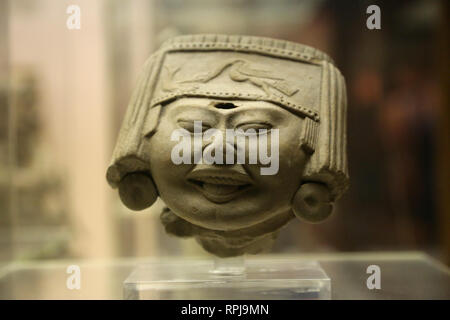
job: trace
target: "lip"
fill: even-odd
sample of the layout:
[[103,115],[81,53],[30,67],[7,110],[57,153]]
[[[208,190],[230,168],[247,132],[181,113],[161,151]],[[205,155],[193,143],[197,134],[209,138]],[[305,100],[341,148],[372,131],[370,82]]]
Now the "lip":
[[209,200],[216,203],[222,203],[230,201],[249,189],[253,186],[254,182],[241,166],[236,165],[230,168],[224,167],[214,167],[203,165],[199,165],[187,175],[187,182],[198,190]]

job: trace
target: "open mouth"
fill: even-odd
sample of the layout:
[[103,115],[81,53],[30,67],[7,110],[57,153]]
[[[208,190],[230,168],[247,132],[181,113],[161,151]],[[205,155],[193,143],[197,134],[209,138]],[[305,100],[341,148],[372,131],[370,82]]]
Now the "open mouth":
[[187,181],[203,194],[207,199],[213,202],[220,203],[226,202],[231,200],[247,190],[253,185],[251,178],[247,174],[233,170],[227,169],[223,170],[219,169],[203,169],[195,170],[195,169],[188,175],[188,179]]

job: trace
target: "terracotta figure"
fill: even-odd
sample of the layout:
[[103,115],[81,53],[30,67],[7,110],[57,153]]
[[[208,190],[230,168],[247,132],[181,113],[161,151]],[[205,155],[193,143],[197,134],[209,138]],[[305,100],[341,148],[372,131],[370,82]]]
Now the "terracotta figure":
[[218,35],[191,35],[176,37],[167,41],[147,61],[130,102],[107,175],[108,182],[114,188],[118,188],[122,202],[131,210],[142,210],[152,205],[159,196],[168,207],[161,213],[161,220],[167,232],[180,237],[195,237],[205,250],[222,257],[262,252],[269,249],[283,226],[295,217],[311,222],[320,222],[330,215],[333,203],[341,196],[348,186],[346,147],[346,93],[344,78],[326,54],[307,46],[286,41],[258,37]]

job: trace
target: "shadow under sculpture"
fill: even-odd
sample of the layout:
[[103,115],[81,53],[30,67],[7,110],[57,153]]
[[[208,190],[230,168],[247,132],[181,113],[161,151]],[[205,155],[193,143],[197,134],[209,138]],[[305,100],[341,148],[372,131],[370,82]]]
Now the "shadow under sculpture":
[[[294,217],[316,224],[331,215],[333,204],[348,188],[348,176],[346,146],[346,92],[344,78],[326,54],[307,46],[291,42],[260,37],[215,35],[188,35],[169,39],[146,62],[127,110],[106,178],[113,188],[118,188],[121,201],[131,210],[142,210],[149,207],[160,197],[168,207],[161,212],[161,220],[167,232],[180,237],[194,237],[206,251],[221,257],[239,256],[247,253],[256,254],[270,249],[281,228]],[[274,170],[268,174],[261,174],[270,164],[251,160],[253,150],[249,141],[253,138],[266,140],[262,146],[268,148]],[[224,134],[218,138],[206,137],[209,128]],[[224,132],[231,129],[238,133],[231,140]],[[231,149],[234,155],[229,163],[224,159]],[[206,153],[217,161],[204,161]],[[243,144],[236,143],[243,131],[243,138]],[[180,141],[188,137],[201,138],[184,141]],[[176,148],[184,147],[184,154]],[[238,157],[239,149],[244,156]]]

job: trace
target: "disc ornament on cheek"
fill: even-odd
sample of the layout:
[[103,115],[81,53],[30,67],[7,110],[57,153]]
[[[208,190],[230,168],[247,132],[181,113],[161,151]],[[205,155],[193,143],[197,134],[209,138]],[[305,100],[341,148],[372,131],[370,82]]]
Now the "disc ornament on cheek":
[[[316,49],[297,43],[261,37],[218,35],[190,35],[169,39],[146,62],[128,107],[107,173],[107,179],[112,188],[118,188],[120,199],[131,210],[139,211],[148,208],[159,198],[167,205],[160,218],[167,233],[181,237],[194,237],[205,250],[221,257],[260,253],[269,250],[283,226],[295,217],[314,223],[321,222],[332,213],[333,205],[347,189],[349,181],[346,148],[346,114],[347,104],[344,78],[328,56]],[[238,162],[239,140],[226,138],[220,141],[201,142],[198,149],[193,143],[185,159],[197,159],[207,154],[214,163],[194,161],[188,164],[181,161],[171,162],[172,146],[178,145],[171,139],[173,131],[180,127],[188,132],[195,120],[201,121],[209,129],[224,132],[228,129],[260,127],[268,123],[267,130],[280,129],[279,135],[267,134],[280,140],[266,142],[280,158],[273,170],[267,170],[267,163],[249,163],[247,155]],[[224,156],[231,145],[234,163],[216,161]],[[273,161],[268,152],[263,162]],[[223,153],[213,148],[219,145],[224,149]]]

